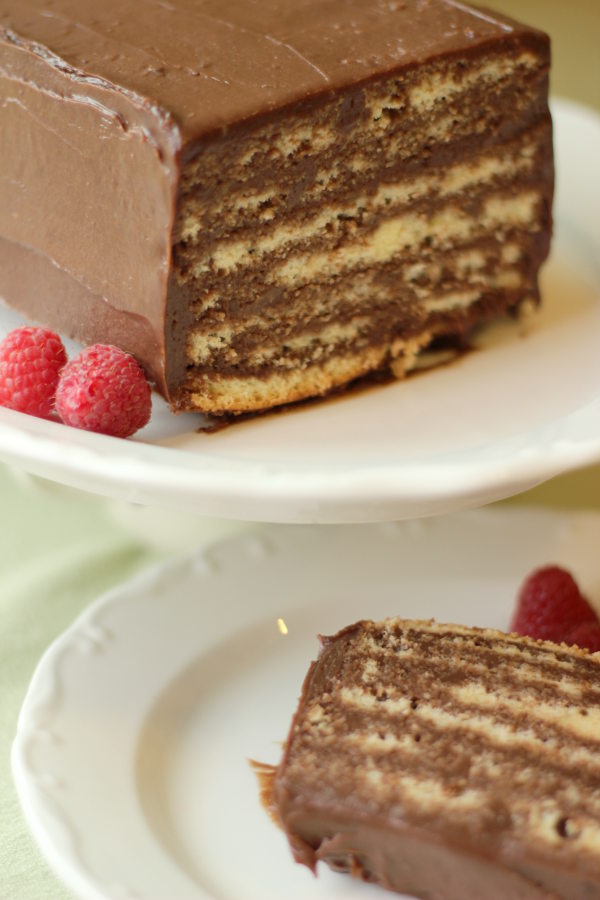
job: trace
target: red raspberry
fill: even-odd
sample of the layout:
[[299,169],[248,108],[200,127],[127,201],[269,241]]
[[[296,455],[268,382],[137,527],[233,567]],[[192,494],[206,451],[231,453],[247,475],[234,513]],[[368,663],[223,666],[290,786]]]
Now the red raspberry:
[[68,360],[60,337],[53,332],[40,327],[24,326],[10,332],[0,343],[0,405],[8,408],[39,417],[48,418],[53,414],[54,400],[60,372]]
[[131,355],[116,347],[109,345],[96,344],[88,347],[66,365],[61,375],[56,394],[56,409],[64,423],[81,429],[119,437],[128,437],[147,423],[151,412],[151,389],[142,369]]
[[583,622],[573,627],[564,639],[564,643],[571,645],[575,644],[581,648],[586,648],[592,652],[600,651],[600,623],[596,622]]
[[566,571],[557,566],[547,566],[536,571],[527,578],[521,588],[516,609],[510,627],[511,631],[534,638],[562,642],[574,627],[582,623],[597,623],[597,618],[593,609],[581,594],[573,577]]

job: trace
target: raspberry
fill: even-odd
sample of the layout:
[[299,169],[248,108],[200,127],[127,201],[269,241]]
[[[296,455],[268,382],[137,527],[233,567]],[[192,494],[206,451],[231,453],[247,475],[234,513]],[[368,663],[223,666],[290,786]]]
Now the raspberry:
[[76,357],[67,363],[61,375],[56,394],[56,409],[64,423],[81,429],[118,437],[128,437],[148,422],[151,411],[151,389],[142,369],[131,355],[114,346],[97,344],[85,349]]
[[539,639],[545,639],[560,643],[575,626],[584,623],[597,623],[597,618],[593,609],[581,594],[573,577],[566,571],[557,566],[547,566],[536,571],[527,578],[520,590],[516,609],[510,627],[513,632]]
[[0,343],[0,405],[17,411],[44,418],[51,417],[54,407],[54,400],[60,372],[67,360],[66,352],[59,336],[53,332],[40,327],[24,326],[10,332]]
[[585,648],[593,652],[600,651],[600,623],[596,622],[583,622],[571,629],[564,639],[564,643],[570,644],[575,644],[581,648]]

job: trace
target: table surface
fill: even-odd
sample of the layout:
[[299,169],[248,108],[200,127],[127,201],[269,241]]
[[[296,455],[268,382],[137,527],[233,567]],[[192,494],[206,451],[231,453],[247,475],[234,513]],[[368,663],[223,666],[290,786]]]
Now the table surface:
[[[0,772],[0,900],[67,900],[71,895],[54,879],[31,840],[19,808],[10,773],[10,747],[16,728],[17,716],[35,666],[46,648],[95,597],[151,563],[176,551],[178,530],[175,519],[165,525],[163,533],[172,535],[169,543],[156,543],[155,511],[119,505],[35,479],[0,465],[0,491],[4,521],[3,540],[0,546]],[[600,108],[600,66],[596,39],[600,31],[600,2],[593,0],[490,0],[489,5],[548,30],[553,38],[553,93]],[[600,507],[600,466],[561,476],[509,502],[568,508]],[[194,519],[188,541],[201,545],[237,526]]]

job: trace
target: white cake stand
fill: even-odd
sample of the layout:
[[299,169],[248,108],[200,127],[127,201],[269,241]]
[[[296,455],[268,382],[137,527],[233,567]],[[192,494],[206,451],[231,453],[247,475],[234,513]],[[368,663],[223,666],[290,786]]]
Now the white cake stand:
[[[544,304],[537,318],[520,329],[516,324],[493,328],[484,336],[485,352],[472,352],[454,364],[396,383],[244,422],[214,434],[197,433],[202,418],[192,415],[173,416],[157,397],[151,424],[133,439],[124,441],[77,431],[0,409],[0,458],[34,474],[109,497],[227,519],[297,523],[339,523],[395,520],[443,513],[509,496],[569,469],[600,459],[600,229],[598,225],[600,182],[597,154],[600,143],[600,119],[594,113],[570,103],[554,103],[558,177],[556,243],[543,275]],[[14,327],[19,319],[5,309],[0,312],[0,333]]]

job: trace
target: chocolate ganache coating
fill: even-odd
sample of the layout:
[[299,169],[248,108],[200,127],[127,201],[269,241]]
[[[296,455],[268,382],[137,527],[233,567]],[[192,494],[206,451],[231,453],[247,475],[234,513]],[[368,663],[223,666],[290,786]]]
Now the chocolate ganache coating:
[[545,35],[490,12],[471,8],[456,0],[227,0],[102,0],[5,0],[0,7],[0,140],[3,146],[0,179],[0,297],[30,317],[48,323],[85,342],[101,339],[117,343],[135,354],[173,406],[187,363],[185,350],[196,294],[173,274],[174,228],[178,215],[182,174],[212,142],[244,135],[259,122],[268,123],[325,102],[348,87],[369,83],[383,74],[409,72],[422,65],[458,53],[465,57],[488,46],[509,46],[515,54],[527,46],[548,47]]

